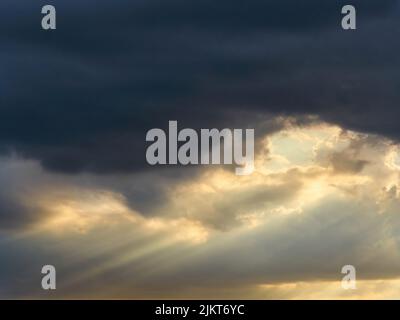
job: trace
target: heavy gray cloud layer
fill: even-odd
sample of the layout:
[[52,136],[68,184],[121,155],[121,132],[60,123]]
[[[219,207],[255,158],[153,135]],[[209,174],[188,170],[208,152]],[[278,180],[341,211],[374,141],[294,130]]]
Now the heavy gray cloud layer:
[[150,128],[167,126],[167,121],[177,119],[185,127],[245,127],[253,124],[260,115],[281,114],[315,114],[326,120],[336,122],[350,128],[398,137],[397,114],[399,77],[396,71],[399,66],[399,15],[396,0],[352,1],[358,10],[358,31],[344,32],[340,26],[342,1],[226,1],[67,1],[52,1],[58,10],[58,29],[51,33],[40,29],[40,10],[43,0],[24,3],[6,0],[1,3],[0,36],[2,47],[1,59],[0,144],[2,152],[14,150],[23,156],[40,160],[47,169],[71,173],[86,172],[108,173],[133,171],[144,167],[145,132]]
[[[329,156],[311,170],[294,168],[274,177],[280,183],[271,185],[268,173],[246,183],[227,179],[227,186],[220,186],[226,176],[202,176],[206,170],[196,168],[145,171],[145,133],[153,127],[167,128],[168,120],[178,120],[180,126],[197,128],[256,127],[258,139],[285,126],[275,116],[292,114],[300,124],[311,122],[307,114],[355,130],[389,136],[398,142],[399,136],[399,13],[397,0],[353,0],[358,12],[358,31],[346,31],[340,28],[341,8],[347,1],[316,0],[250,1],[156,1],[54,0],[58,15],[58,29],[51,33],[40,29],[40,8],[46,2],[2,0],[0,4],[0,150],[2,157],[0,167],[0,256],[1,260],[0,297],[8,297],[39,294],[38,281],[41,265],[56,263],[60,277],[60,296],[104,292],[104,296],[121,297],[168,295],[172,286],[191,291],[225,286],[246,288],[257,284],[335,278],[341,265],[354,262],[360,269],[362,278],[398,277],[398,202],[396,162],[388,175],[383,159],[377,166],[376,160],[388,147],[364,154],[358,145],[328,152]],[[112,217],[101,225],[102,191],[118,195],[119,203],[135,221]],[[206,230],[215,236],[203,246],[190,246],[187,241],[167,245],[179,232],[186,233],[188,220],[195,233]],[[334,175],[307,190],[310,202],[317,196],[325,197],[322,202],[298,215],[292,215],[302,205],[286,205],[323,175]],[[242,232],[242,219],[252,215],[263,221],[259,227]],[[153,219],[166,228],[150,232],[143,226]],[[21,161],[20,156],[36,160],[43,165],[43,171],[33,162]],[[42,233],[33,228],[47,223],[53,226]],[[106,211],[114,210],[115,201],[105,202]],[[331,200],[322,188],[338,196]],[[362,178],[371,178],[364,190]],[[375,165],[372,175],[361,176]],[[85,191],[96,196],[85,198]]]

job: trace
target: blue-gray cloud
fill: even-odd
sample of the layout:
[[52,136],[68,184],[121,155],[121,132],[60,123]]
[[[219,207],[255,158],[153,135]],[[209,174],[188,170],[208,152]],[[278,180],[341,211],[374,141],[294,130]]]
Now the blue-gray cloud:
[[167,1],[67,1],[52,1],[58,11],[58,29],[50,33],[40,29],[40,10],[43,0],[23,4],[8,0],[1,3],[0,36],[3,48],[1,55],[0,148],[4,153],[16,151],[22,156],[39,160],[47,169],[69,173],[85,172],[108,173],[136,171],[145,167],[144,139],[147,129],[166,126],[168,120],[177,119],[186,127],[246,127],[262,114],[315,114],[326,120],[338,123],[350,128],[398,137],[397,114],[399,77],[395,71],[399,67],[398,18],[397,1],[353,1],[358,10],[358,31],[343,32],[340,27],[342,1],[245,1]]

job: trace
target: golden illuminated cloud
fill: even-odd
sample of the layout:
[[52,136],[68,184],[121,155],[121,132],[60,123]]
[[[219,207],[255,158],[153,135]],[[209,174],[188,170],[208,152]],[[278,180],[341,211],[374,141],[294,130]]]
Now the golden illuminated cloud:
[[[59,293],[61,297],[94,296],[102,288],[102,297],[167,297],[172,284],[193,297],[209,296],[210,291],[219,296],[240,298],[241,294],[257,298],[360,298],[377,297],[375,291],[379,287],[388,286],[378,297],[391,297],[398,284],[400,258],[397,252],[398,242],[399,177],[400,161],[398,147],[389,140],[375,136],[346,131],[336,126],[321,123],[303,127],[291,126],[262,138],[256,158],[256,170],[252,176],[236,176],[233,172],[220,167],[204,167],[200,173],[180,179],[155,178],[148,173],[126,177],[122,186],[115,181],[88,176],[66,179],[45,173],[34,164],[17,161],[15,166],[33,181],[42,181],[32,191],[21,194],[20,200],[35,213],[33,222],[13,231],[15,242],[22,246],[26,242],[31,242],[40,247],[42,242],[53,243],[55,252],[50,257],[64,256],[59,262],[66,276],[61,282],[65,291]],[[356,292],[346,294],[340,287],[340,267],[346,264],[352,264],[359,268],[360,286]],[[157,200],[152,200],[141,209],[130,191],[148,187],[143,181],[150,181],[160,187]]]

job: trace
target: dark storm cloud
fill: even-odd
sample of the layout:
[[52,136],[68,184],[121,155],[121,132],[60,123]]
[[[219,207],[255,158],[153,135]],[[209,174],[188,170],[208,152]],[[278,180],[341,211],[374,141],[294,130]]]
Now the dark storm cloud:
[[145,134],[150,128],[167,126],[168,120],[178,120],[182,126],[197,128],[247,127],[261,115],[282,114],[315,114],[326,120],[336,122],[350,128],[398,137],[397,114],[399,76],[395,70],[399,67],[399,37],[397,1],[352,1],[358,10],[358,31],[344,32],[340,27],[340,9],[347,1],[304,1],[170,1],[52,1],[58,11],[58,29],[51,33],[40,29],[40,11],[43,1],[24,3],[6,0],[1,3],[0,35],[2,46],[0,65],[1,100],[0,135],[1,150],[15,150],[22,156],[40,160],[45,168],[70,173],[83,171],[101,173],[126,172],[145,167]]
[[31,179],[35,178],[36,186],[40,182],[36,180],[37,176],[29,175],[29,170],[14,164],[7,163],[0,159],[0,222],[0,232],[13,230],[33,223],[37,220],[39,214],[46,214],[41,212],[37,206],[27,201],[32,187],[30,184]]
[[0,193],[0,218],[1,222],[0,231],[15,229],[21,226],[21,224],[25,225],[34,222],[35,210],[20,203],[20,199],[14,198],[14,195]]

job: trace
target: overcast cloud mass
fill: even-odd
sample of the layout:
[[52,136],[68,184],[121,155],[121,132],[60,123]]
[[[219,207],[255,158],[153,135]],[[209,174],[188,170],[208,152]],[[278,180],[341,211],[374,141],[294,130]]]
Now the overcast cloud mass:
[[[0,11],[0,298],[339,298],[396,298],[400,288],[400,148],[400,108],[400,13],[398,0],[352,0],[357,12],[357,31],[344,31],[341,27],[341,9],[348,1],[322,0],[204,1],[110,0],[29,1],[1,0]],[[256,167],[252,176],[236,176],[231,168],[220,166],[184,166],[150,167],[146,162],[146,132],[153,128],[168,128],[168,120],[177,120],[180,128],[256,128]],[[41,267],[48,263],[57,267],[57,291],[49,293],[40,289]],[[342,266],[350,264],[357,268],[358,290],[349,292],[340,288]],[[41,7],[50,3],[57,8],[57,30],[48,32],[41,29]]]

